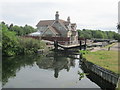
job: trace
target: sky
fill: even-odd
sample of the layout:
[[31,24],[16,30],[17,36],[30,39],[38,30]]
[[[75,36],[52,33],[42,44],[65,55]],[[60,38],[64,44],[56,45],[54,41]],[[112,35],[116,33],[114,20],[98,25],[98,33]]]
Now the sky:
[[8,24],[14,23],[12,24],[16,25],[20,25],[24,26],[26,24],[36,27],[36,24],[41,20],[54,20],[55,18],[55,12],[58,11],[59,11],[59,18],[65,20],[67,20],[67,17],[70,16],[72,22],[77,24],[77,29],[87,29],[109,31],[117,31],[116,27],[118,22],[118,4],[119,0],[0,0],[0,21],[3,21]]

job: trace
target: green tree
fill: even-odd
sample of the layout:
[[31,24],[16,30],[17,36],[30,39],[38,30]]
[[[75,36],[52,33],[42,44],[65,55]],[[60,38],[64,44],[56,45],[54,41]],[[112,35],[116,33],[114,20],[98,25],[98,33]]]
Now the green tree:
[[28,34],[36,31],[37,30],[32,27],[28,25],[25,25],[23,28],[23,29],[25,33],[26,36]]
[[13,32],[9,31],[6,25],[5,24],[1,24],[2,28],[2,54],[8,56],[10,56],[15,55],[18,48],[18,46],[17,46],[19,42],[17,41],[17,37],[15,36],[15,32]]
[[17,36],[20,36],[24,34],[23,31],[24,30],[20,27],[16,25],[14,26],[10,26],[10,29],[8,30],[15,32]]
[[35,32],[38,31],[31,26],[27,25],[24,26],[24,27],[11,24],[8,28],[8,30],[15,32],[17,36],[22,36],[30,34],[29,33]]
[[106,31],[96,30],[92,30],[85,29],[81,30],[78,30],[78,34],[80,38],[86,38],[90,39],[93,38],[106,39],[114,39],[120,41],[119,39],[120,35],[120,34],[117,33],[112,31]]

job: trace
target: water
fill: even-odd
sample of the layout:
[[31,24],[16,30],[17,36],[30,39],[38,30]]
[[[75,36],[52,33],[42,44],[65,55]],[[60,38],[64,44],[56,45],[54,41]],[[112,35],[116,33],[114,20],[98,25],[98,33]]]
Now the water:
[[[84,74],[84,71],[80,64],[81,63],[79,59],[74,59],[79,56],[75,55],[68,55],[59,53],[51,52],[49,54],[45,55],[38,55],[20,56],[8,58],[3,58],[3,71],[2,78],[3,88],[101,88],[99,84],[95,84],[97,83],[89,78],[89,74]],[[79,75],[81,74],[82,76]]]

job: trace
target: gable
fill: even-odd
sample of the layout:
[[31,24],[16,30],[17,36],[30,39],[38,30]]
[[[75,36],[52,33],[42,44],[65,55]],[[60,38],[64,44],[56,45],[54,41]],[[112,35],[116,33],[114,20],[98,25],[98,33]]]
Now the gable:
[[56,34],[48,28],[43,34],[43,36],[50,36],[48,37],[56,36]]
[[58,30],[62,36],[66,36],[67,30],[58,22],[59,23],[55,23],[54,22],[53,27],[56,28],[57,32]]

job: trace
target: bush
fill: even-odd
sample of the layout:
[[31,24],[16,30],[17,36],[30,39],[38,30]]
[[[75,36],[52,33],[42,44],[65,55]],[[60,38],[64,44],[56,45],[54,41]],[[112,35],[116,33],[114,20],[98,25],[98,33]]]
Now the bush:
[[19,42],[20,46],[18,47],[20,47],[20,51],[18,52],[25,54],[27,54],[36,53],[38,49],[43,49],[47,46],[46,45],[44,42],[31,38],[25,38],[21,37],[20,39],[19,37]]

